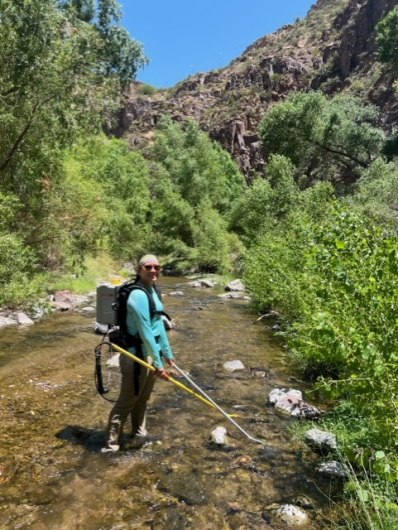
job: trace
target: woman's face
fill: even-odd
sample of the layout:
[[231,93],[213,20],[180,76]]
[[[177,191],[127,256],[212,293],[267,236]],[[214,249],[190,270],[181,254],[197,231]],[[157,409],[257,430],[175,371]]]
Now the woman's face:
[[159,274],[161,270],[161,267],[159,263],[155,261],[150,261],[146,263],[138,268],[138,274],[142,283],[149,284],[156,282],[158,279]]

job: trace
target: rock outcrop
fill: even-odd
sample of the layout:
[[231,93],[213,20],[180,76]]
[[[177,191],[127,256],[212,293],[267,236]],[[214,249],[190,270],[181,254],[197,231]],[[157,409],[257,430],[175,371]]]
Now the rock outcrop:
[[253,171],[260,172],[264,169],[264,156],[262,152],[257,131],[258,124],[270,105],[285,98],[290,92],[314,89],[319,89],[331,95],[339,91],[345,91],[358,94],[366,101],[370,101],[380,106],[382,123],[387,129],[391,129],[398,119],[398,104],[387,69],[375,61],[375,26],[388,11],[398,4],[398,0],[318,0],[310,10],[306,18],[285,26],[273,34],[264,36],[251,45],[225,68],[204,73],[195,74],[168,90],[159,91],[153,96],[140,95],[137,89],[138,84],[132,85],[113,133],[127,138],[132,147],[143,147],[150,142],[155,127],[162,114],[169,114],[175,122],[191,117],[231,154],[248,180]]

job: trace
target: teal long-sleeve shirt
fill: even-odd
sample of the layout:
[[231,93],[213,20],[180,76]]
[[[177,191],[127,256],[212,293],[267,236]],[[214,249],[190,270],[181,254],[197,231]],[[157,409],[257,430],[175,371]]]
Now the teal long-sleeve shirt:
[[[130,293],[127,304],[127,323],[128,333],[134,336],[138,333],[143,343],[143,349],[144,355],[150,355],[153,360],[155,368],[159,369],[163,367],[160,352],[166,359],[172,359],[173,355],[169,344],[161,313],[155,313],[151,320],[150,311],[150,307],[148,297],[142,290],[136,289]],[[155,305],[157,311],[161,312],[163,309],[163,305],[153,287],[150,291],[153,297]],[[159,342],[156,341],[156,337],[159,337]]]

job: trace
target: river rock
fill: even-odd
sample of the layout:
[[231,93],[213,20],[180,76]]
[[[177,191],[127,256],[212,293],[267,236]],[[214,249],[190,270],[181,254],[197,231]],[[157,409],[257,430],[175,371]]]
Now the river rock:
[[243,286],[242,280],[234,280],[231,282],[229,282],[229,284],[225,286],[225,290],[228,291],[240,291],[242,292],[246,290],[244,284]]
[[169,296],[184,296],[184,292],[179,290],[178,291],[174,291],[170,293],[169,292]]
[[71,310],[72,308],[72,304],[67,302],[58,302],[54,301],[51,305],[55,310],[60,311],[62,312]]
[[302,392],[298,390],[282,388],[276,388],[270,392],[268,397],[269,403],[274,404],[276,404],[279,400],[283,398],[287,395],[293,395],[299,397],[299,399],[302,399]]
[[319,465],[318,469],[319,473],[329,478],[334,479],[345,479],[349,477],[349,473],[347,467],[339,462],[335,461],[327,461],[329,462],[324,462]]
[[295,395],[288,394],[281,399],[275,404],[275,408],[279,411],[283,413],[287,414],[293,417],[297,417],[309,419],[313,419],[320,416],[320,412],[314,407],[310,405]]
[[337,441],[335,435],[329,432],[324,431],[317,429],[311,429],[306,432],[304,437],[305,441],[310,447],[323,453],[327,453],[337,450]]
[[5,326],[15,325],[17,324],[16,320],[13,319],[8,317],[2,316],[0,316],[0,328],[7,327]]
[[82,313],[87,316],[91,316],[95,314],[96,310],[94,307],[90,306],[86,306],[81,309],[81,313]]
[[209,280],[205,279],[201,279],[203,280],[197,280],[190,282],[189,282],[186,284],[192,287],[197,288],[203,287],[210,288],[211,288],[215,286],[214,283]]
[[273,513],[284,523],[289,526],[302,526],[308,522],[308,515],[301,509],[295,506],[290,504],[279,506],[279,507],[273,510]]
[[245,366],[243,364],[240,360],[233,360],[235,361],[230,361],[223,364],[223,367],[226,372],[230,372],[230,373],[238,371],[242,371],[245,370]]
[[59,290],[61,291],[56,291],[54,294],[54,301],[58,303],[72,303],[72,296],[70,292],[66,290]]
[[23,325],[31,325],[35,322],[24,313],[20,312],[16,314],[16,316],[18,324]]
[[218,297],[224,299],[237,299],[241,298],[241,295],[237,292],[228,292],[230,293],[219,294]]
[[201,283],[203,287],[210,288],[212,288],[216,285],[214,283],[209,280],[205,279],[200,281],[202,282]]
[[231,441],[228,435],[228,432],[226,428],[221,426],[217,426],[210,434],[210,443],[219,447],[223,449],[233,449],[235,446]]

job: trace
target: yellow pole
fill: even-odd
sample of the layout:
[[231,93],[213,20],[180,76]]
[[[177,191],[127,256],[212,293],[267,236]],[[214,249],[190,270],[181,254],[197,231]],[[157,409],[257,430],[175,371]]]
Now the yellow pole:
[[[205,404],[216,410],[218,409],[209,401],[187,387],[178,381],[174,379],[167,373],[168,378],[166,379],[174,384],[174,385],[190,394]],[[131,353],[116,345],[111,343],[112,348],[126,356],[131,359],[137,362],[146,368],[154,372],[156,372],[155,368],[143,360]],[[237,415],[228,415],[231,417]]]

